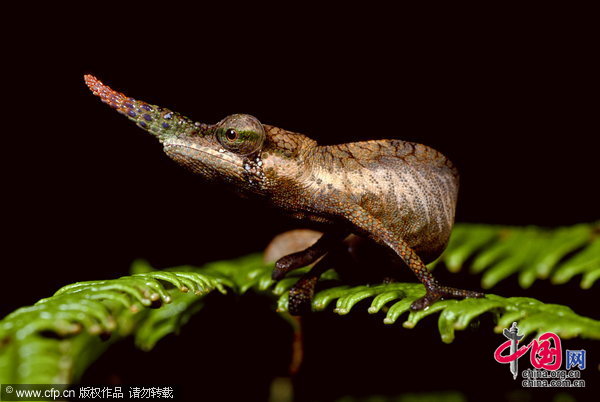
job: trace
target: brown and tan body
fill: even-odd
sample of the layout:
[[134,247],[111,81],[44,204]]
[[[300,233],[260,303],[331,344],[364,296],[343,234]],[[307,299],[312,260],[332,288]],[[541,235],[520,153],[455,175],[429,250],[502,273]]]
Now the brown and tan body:
[[256,118],[248,115],[231,115],[214,125],[198,123],[167,109],[130,98],[109,88],[92,76],[86,76],[86,83],[103,101],[159,139],[167,155],[181,165],[208,180],[223,183],[242,195],[258,197],[309,225],[317,225],[324,234],[316,243],[302,251],[285,256],[277,261],[273,277],[278,280],[291,270],[320,261],[290,290],[290,312],[301,313],[309,309],[316,282],[321,272],[325,270],[345,238],[352,233],[368,238],[387,247],[414,272],[425,287],[426,294],[412,305],[412,309],[423,309],[442,297],[483,297],[481,293],[446,287],[438,284],[424,264],[438,257],[447,244],[453,224],[458,188],[458,174],[450,161],[438,152],[426,146],[399,140],[379,140],[327,146],[320,146],[307,136],[260,123]]
[[[267,144],[281,136],[295,139],[288,142],[288,148],[300,150],[294,155],[296,163],[292,164],[286,163],[288,156],[267,153],[262,156],[264,171],[271,184],[269,190],[277,194],[274,199],[278,206],[301,219],[339,224],[335,201],[331,203],[332,213],[324,213],[329,200],[344,199],[359,206],[382,223],[395,235],[404,239],[426,263],[438,257],[446,246],[453,226],[458,188],[458,173],[450,161],[440,153],[424,145],[398,140],[379,140],[320,147],[313,140],[299,134],[284,132],[280,129],[267,127]],[[314,214],[315,205],[320,205]],[[289,169],[280,169],[285,165]]]

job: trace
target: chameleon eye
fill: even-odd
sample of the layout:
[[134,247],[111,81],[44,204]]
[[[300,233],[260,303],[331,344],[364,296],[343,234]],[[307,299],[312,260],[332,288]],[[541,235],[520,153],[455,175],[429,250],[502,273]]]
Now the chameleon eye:
[[241,114],[235,114],[227,117],[217,124],[215,128],[215,134],[218,141],[224,148],[232,152],[242,155],[249,155],[259,150],[263,145],[265,138],[265,132],[261,123],[253,116]]
[[236,130],[232,129],[228,129],[225,133],[226,138],[230,141],[233,141],[237,139],[238,138],[238,134]]

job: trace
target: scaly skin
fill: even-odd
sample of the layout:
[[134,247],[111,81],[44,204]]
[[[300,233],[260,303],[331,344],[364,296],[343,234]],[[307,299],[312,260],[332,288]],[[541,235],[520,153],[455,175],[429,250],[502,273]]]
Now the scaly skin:
[[[440,286],[425,265],[439,256],[447,244],[453,224],[458,187],[458,174],[451,162],[440,153],[424,145],[398,140],[379,140],[319,147],[315,141],[303,135],[260,123],[250,115],[232,115],[213,125],[197,123],[170,110],[133,99],[113,90],[89,74],[84,78],[89,88],[107,104],[154,135],[162,144],[167,155],[181,165],[208,180],[226,184],[242,195],[260,197],[277,208],[325,232],[321,240],[304,251],[283,257],[277,262],[273,276],[278,279],[290,270],[312,263],[332,250],[350,233],[367,237],[392,249],[416,275],[426,288],[426,295],[412,304],[413,309],[423,309],[442,298],[484,297],[482,293]],[[306,310],[318,276],[325,269],[320,262],[314,268],[314,272],[299,282],[290,293],[292,312],[300,313]]]

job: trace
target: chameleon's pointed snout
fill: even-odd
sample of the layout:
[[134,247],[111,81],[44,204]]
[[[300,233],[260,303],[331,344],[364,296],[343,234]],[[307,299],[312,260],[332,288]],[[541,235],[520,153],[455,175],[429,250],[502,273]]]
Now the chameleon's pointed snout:
[[199,133],[206,129],[206,125],[199,123],[194,123],[189,119],[167,109],[128,97],[122,93],[116,91],[103,83],[93,75],[87,74],[83,76],[86,84],[93,94],[97,96],[105,103],[134,122],[141,128],[151,133],[162,142],[170,138],[175,138],[184,134],[188,134]]
[[105,85],[98,79],[94,76],[89,74],[84,75],[84,80],[86,84],[93,94],[99,97],[102,101],[110,106],[115,109],[121,111],[125,111],[126,107],[125,108],[124,103],[130,99],[123,94],[113,90],[109,86]]

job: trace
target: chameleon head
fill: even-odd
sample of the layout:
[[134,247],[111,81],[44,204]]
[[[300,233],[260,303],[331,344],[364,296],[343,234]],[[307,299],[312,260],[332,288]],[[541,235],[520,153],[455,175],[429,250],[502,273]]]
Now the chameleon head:
[[133,121],[141,128],[153,134],[162,144],[167,155],[178,163],[210,180],[222,182],[231,182],[239,187],[242,184],[256,186],[264,175],[261,168],[260,153],[265,141],[265,130],[262,124],[253,116],[242,114],[230,115],[216,124],[212,125],[195,122],[173,111],[130,98],[123,94],[113,90],[91,75],[85,75],[85,80],[90,90],[104,102]]
[[[180,133],[160,139],[168,156],[183,166],[209,179],[232,183],[238,185],[242,183],[252,184],[252,176],[256,171],[256,164],[265,140],[265,130],[261,123],[253,116],[242,114],[235,114],[226,117],[217,124],[205,126],[200,130]],[[256,177],[254,183],[258,182]]]

